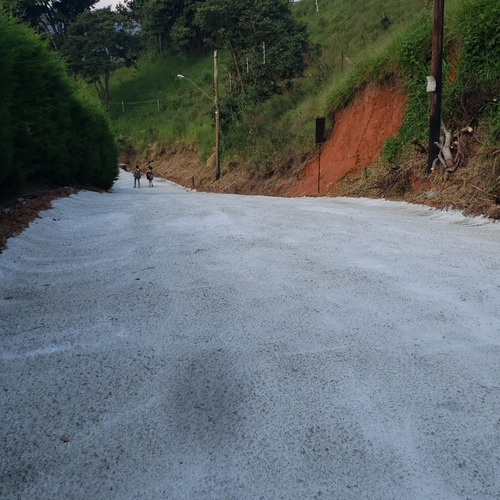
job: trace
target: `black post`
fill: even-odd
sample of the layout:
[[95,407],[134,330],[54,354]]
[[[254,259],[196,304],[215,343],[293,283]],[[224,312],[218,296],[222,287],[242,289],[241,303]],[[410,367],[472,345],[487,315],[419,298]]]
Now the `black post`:
[[321,149],[321,143],[319,143],[319,147],[318,164],[318,194],[320,194],[320,167]]
[[319,145],[318,166],[318,180],[317,178],[318,186],[318,194],[320,194],[320,168],[321,148],[321,144],[325,142],[325,117],[316,117],[315,140],[315,144]]
[[438,157],[439,149],[435,143],[439,141],[441,122],[441,104],[442,82],[442,58],[443,36],[444,14],[444,0],[434,0],[434,14],[431,73],[435,81],[435,91],[432,92],[430,98],[430,112],[429,135],[428,160],[427,173],[431,172],[433,162]]

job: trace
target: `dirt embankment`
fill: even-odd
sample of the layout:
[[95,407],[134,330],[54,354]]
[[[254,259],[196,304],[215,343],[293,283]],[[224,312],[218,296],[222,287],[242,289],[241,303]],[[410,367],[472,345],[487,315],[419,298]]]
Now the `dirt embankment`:
[[[333,133],[321,149],[320,168],[320,195],[332,194],[336,186],[336,182],[350,170],[368,168],[379,156],[383,142],[387,137],[396,133],[403,120],[406,96],[399,88],[393,85],[381,86],[367,86],[350,105],[337,114]],[[200,164],[198,157],[193,149],[183,146],[179,148],[174,147],[151,154],[121,153],[120,161],[132,169],[137,163],[143,171],[148,164],[152,165],[156,175],[199,190],[210,191],[288,196],[313,196],[318,194],[318,152],[308,161],[293,168],[283,168],[271,175],[259,178],[239,169],[222,166],[219,182],[214,180],[213,167]],[[213,157],[206,163],[213,166]]]
[[[388,137],[396,134],[403,120],[406,100],[405,94],[395,86],[368,86],[359,94],[351,104],[337,114],[332,134],[315,157],[300,173],[299,182],[288,191],[288,196],[302,196],[318,193],[318,185],[320,194],[329,194],[333,192],[338,181],[349,171],[370,167],[379,157],[384,140]],[[318,183],[318,170],[320,174]]]
[[[170,179],[182,185],[202,191],[279,196],[335,196],[342,195],[381,198],[427,204],[438,208],[453,207],[475,215],[484,215],[496,219],[500,219],[500,151],[497,145],[489,146],[481,140],[481,130],[464,139],[467,161],[445,181],[441,169],[427,175],[427,154],[424,147],[407,150],[399,165],[387,165],[378,161],[384,141],[397,132],[404,118],[406,96],[402,85],[393,83],[381,86],[367,85],[346,108],[336,113],[334,126],[329,138],[321,148],[321,158],[317,147],[301,165],[296,158],[286,158],[273,170],[264,175],[257,174],[250,169],[243,169],[228,162],[221,166],[221,178],[215,182],[214,162],[212,157],[203,165],[194,149],[185,146],[166,149],[150,155],[122,154],[120,160],[131,168],[138,164],[144,170],[150,161],[156,175]],[[320,173],[318,194],[318,168]]]

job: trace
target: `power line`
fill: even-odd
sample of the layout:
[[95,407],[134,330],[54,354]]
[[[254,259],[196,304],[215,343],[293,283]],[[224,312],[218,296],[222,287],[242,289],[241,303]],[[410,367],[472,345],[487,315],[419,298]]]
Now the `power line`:
[[[342,20],[344,23],[348,21],[353,17],[360,12],[360,10],[371,0],[364,0],[364,2],[358,7],[360,8],[356,7],[355,8],[346,18]],[[323,28],[324,29],[326,28],[335,22],[340,20],[344,12],[343,12],[331,19]],[[324,40],[333,33],[325,33],[324,37],[319,38],[317,42],[320,43]]]

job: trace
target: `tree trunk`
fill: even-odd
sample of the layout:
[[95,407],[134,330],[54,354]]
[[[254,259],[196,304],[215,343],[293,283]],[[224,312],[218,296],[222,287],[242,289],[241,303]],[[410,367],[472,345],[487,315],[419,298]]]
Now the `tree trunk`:
[[242,93],[245,93],[245,90],[243,82],[239,68],[237,60],[236,54],[231,45],[229,43],[229,50],[231,54],[236,71],[237,75],[237,79],[239,82],[241,89]]
[[98,96],[102,106],[106,108],[107,110],[106,100],[106,96],[105,87],[102,82],[100,78],[98,78],[93,82],[96,89],[98,93]]
[[103,104],[105,109],[108,110],[109,104],[109,82],[111,74],[110,72],[106,72],[104,76],[105,81],[104,88],[104,102]]

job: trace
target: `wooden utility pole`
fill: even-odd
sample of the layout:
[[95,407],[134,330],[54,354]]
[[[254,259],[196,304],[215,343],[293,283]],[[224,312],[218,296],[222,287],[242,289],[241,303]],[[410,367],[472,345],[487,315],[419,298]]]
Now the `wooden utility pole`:
[[215,152],[216,156],[215,160],[216,164],[216,180],[220,179],[220,167],[219,144],[219,140],[220,132],[219,134],[220,124],[219,115],[218,92],[218,54],[216,49],[214,52],[214,94],[215,116]]
[[431,173],[433,161],[438,157],[439,149],[435,143],[439,141],[441,122],[441,105],[442,83],[442,59],[443,37],[444,13],[444,0],[434,0],[434,13],[433,30],[432,53],[432,59],[431,70],[433,82],[435,86],[434,90],[430,90],[430,112],[429,135],[428,160],[427,173]]

